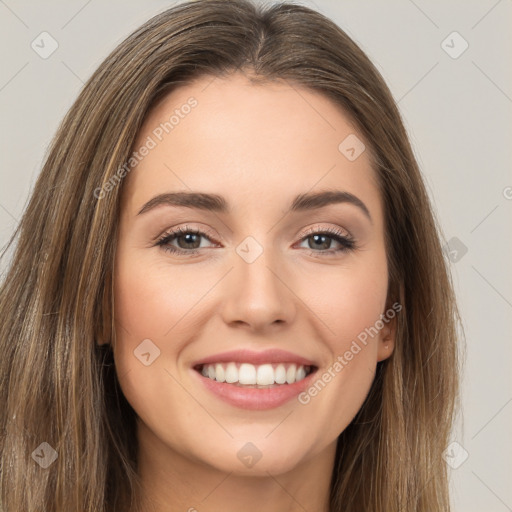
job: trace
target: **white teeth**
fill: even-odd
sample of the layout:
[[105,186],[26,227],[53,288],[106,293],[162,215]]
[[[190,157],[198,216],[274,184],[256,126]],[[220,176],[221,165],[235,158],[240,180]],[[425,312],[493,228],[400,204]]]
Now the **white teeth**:
[[240,384],[247,385],[251,385],[256,384],[256,367],[251,364],[242,363],[240,367],[238,373],[239,375],[238,380]]
[[283,364],[279,364],[276,369],[275,372],[275,382],[278,384],[284,384],[286,381],[286,370],[284,365]]
[[235,363],[229,363],[226,368],[225,377],[225,381],[228,383],[233,383],[238,382],[239,375],[238,374],[238,369]]
[[215,374],[214,378],[218,381],[220,382],[224,382],[225,380],[225,372],[223,366],[220,364],[216,364],[215,369]]
[[274,371],[271,364],[265,364],[257,367],[257,376],[256,383],[259,385],[270,385],[274,384],[275,380],[274,375]]
[[289,384],[295,382],[296,374],[296,368],[295,364],[293,364],[289,366],[287,371],[286,374],[286,382]]
[[297,368],[296,375],[296,380],[299,381],[305,378],[306,374],[305,370],[303,366],[301,366]]
[[224,382],[232,384],[252,386],[270,386],[276,384],[292,384],[305,378],[308,374],[310,367],[304,367],[303,365],[289,364],[270,364],[254,365],[247,363],[241,363],[229,362],[229,363],[204,364],[200,373],[205,377],[220,382]]

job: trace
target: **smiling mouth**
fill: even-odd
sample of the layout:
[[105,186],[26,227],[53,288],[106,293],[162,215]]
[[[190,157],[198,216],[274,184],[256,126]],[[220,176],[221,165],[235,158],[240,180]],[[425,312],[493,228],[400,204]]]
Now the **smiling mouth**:
[[312,365],[304,365],[293,363],[270,363],[255,365],[249,363],[229,362],[223,363],[201,364],[193,368],[204,377],[217,382],[231,384],[238,387],[263,389],[289,385],[299,382],[317,370],[317,367]]

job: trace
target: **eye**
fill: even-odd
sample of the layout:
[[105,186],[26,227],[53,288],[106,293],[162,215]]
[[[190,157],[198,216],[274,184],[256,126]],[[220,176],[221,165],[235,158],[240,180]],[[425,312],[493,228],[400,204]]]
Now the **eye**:
[[[301,240],[301,243],[308,243],[308,247],[310,254],[315,256],[322,255],[331,255],[339,253],[346,252],[356,249],[355,240],[347,233],[337,228],[328,228],[320,230],[314,228],[307,231]],[[197,255],[205,246],[201,244],[203,238],[215,244],[212,240],[213,237],[208,233],[197,229],[184,226],[166,233],[154,244],[173,254],[184,255]],[[333,242],[339,246],[336,248],[332,248]]]
[[[311,249],[309,253],[315,255],[322,254],[333,254],[350,251],[356,248],[355,240],[345,232],[337,228],[328,228],[321,230],[315,230],[314,228],[305,233],[301,240],[302,243],[308,243],[308,249]],[[337,248],[331,248],[333,241],[340,246]]]
[[[209,235],[202,231],[185,226],[166,233],[157,241],[156,245],[161,247],[164,250],[174,254],[197,254],[201,248],[205,248],[201,244],[201,238],[205,238],[211,242],[212,241]],[[171,245],[173,242],[177,243],[178,247]]]

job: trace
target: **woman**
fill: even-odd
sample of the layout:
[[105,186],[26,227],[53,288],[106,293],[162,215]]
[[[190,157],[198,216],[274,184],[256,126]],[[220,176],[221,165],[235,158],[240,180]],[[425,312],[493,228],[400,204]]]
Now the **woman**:
[[173,7],[148,21],[115,49],[89,80],[58,130],[22,221],[11,241],[18,243],[1,291],[1,483],[1,510],[92,511],[283,511],[449,511],[448,483],[442,453],[447,445],[458,392],[456,332],[457,310],[431,206],[396,105],[381,76],[357,45],[336,24],[308,8],[284,3],[262,9],[245,0],[198,0]]

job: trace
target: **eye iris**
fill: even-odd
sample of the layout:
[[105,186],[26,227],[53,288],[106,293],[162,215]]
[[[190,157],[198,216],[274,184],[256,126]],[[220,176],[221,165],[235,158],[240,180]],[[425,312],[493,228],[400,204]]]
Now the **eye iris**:
[[[323,247],[320,248],[327,249],[328,249],[330,245],[330,243],[329,242],[325,242],[326,239],[330,240],[330,237],[326,235],[320,234],[311,235],[314,240],[314,243],[320,243]],[[319,239],[323,239],[324,240],[323,242],[319,242]]]
[[[182,248],[188,249],[193,248],[193,249],[198,248],[199,248],[200,244],[200,235],[199,235],[192,233],[187,233],[176,237],[177,242],[178,241],[178,245]],[[185,246],[183,246],[179,241],[181,239],[186,239]],[[193,244],[195,243],[194,247],[189,247],[191,246],[186,244]]]

